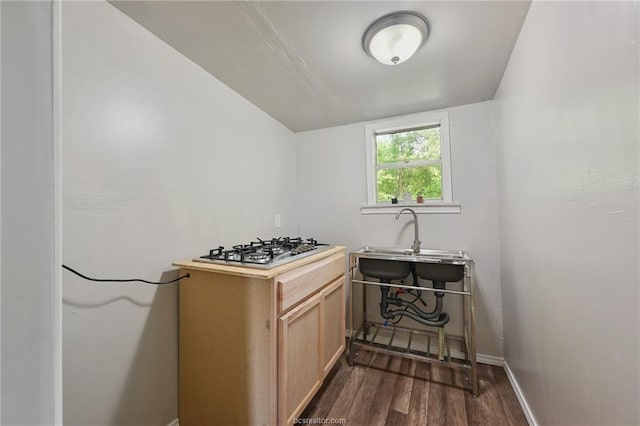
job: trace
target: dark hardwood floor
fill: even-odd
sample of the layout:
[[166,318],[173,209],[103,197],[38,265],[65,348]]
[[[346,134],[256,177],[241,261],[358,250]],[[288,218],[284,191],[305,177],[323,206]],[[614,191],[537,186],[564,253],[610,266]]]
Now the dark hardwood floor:
[[311,402],[301,417],[309,419],[345,420],[347,425],[477,425],[524,425],[528,424],[504,371],[501,367],[479,364],[479,381],[480,395],[474,399],[465,386],[464,371],[383,354],[375,354],[361,349],[355,367],[350,367],[344,355],[333,370],[316,396]]

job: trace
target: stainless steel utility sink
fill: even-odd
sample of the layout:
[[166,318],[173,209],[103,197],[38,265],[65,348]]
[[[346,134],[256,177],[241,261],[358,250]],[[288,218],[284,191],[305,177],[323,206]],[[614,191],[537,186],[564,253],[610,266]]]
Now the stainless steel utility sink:
[[363,258],[414,262],[425,263],[446,263],[464,265],[472,260],[465,252],[459,251],[440,250],[432,249],[421,249],[419,253],[415,253],[410,249],[390,247],[373,247],[365,246],[355,252],[358,257]]
[[400,261],[362,258],[359,262],[359,268],[361,273],[365,276],[378,279],[381,281],[400,280],[406,278],[411,272],[411,263]]
[[457,282],[463,279],[465,270],[464,265],[441,263],[419,263],[415,264],[416,274],[421,278],[426,280],[442,282]]
[[385,275],[383,271],[386,267],[390,270],[387,279],[401,279],[407,276],[404,268],[410,268],[410,263],[415,263],[416,272],[419,277],[428,280],[435,281],[456,282],[461,280],[464,276],[466,267],[472,260],[465,252],[433,249],[421,249],[417,254],[411,249],[392,247],[372,247],[366,246],[352,253],[360,259],[360,264],[365,263],[365,269],[360,265],[361,272],[365,275],[380,279],[380,275]]

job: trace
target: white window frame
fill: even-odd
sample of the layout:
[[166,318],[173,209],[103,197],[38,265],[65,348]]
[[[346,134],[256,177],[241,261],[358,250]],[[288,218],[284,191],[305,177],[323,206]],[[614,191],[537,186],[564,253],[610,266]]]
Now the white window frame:
[[[420,213],[460,213],[461,209],[460,205],[453,202],[451,171],[451,151],[449,131],[449,115],[447,110],[437,111],[415,114],[397,118],[370,123],[365,126],[366,156],[367,204],[361,210],[363,214],[393,214],[402,208],[410,206]],[[399,204],[377,201],[376,134],[380,133],[399,132],[405,130],[412,130],[431,126],[440,126],[441,156],[442,178],[442,198],[437,200],[431,199],[425,199],[423,204],[418,204],[414,201],[407,203],[399,199]]]

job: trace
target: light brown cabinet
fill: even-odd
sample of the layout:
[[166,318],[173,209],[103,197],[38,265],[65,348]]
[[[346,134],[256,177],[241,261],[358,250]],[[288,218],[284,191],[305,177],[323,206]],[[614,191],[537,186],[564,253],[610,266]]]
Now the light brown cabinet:
[[279,416],[281,423],[292,424],[294,420],[302,411],[322,384],[323,376],[322,363],[323,359],[322,348],[323,341],[322,332],[322,294],[318,294],[283,316],[279,319]]
[[345,260],[343,247],[337,247],[316,255],[269,270],[262,270],[187,262],[175,263],[191,276],[181,282],[179,304],[179,419],[181,426],[209,424],[276,425],[292,424],[316,393],[328,373],[345,349]]
[[345,349],[345,331],[345,279],[343,276],[323,290],[323,302],[324,350],[323,375],[327,375]]
[[345,347],[344,318],[345,278],[338,278],[311,298],[295,307],[279,319],[279,417],[282,423],[293,424],[294,419],[299,416],[320,387],[324,378],[335,364]]

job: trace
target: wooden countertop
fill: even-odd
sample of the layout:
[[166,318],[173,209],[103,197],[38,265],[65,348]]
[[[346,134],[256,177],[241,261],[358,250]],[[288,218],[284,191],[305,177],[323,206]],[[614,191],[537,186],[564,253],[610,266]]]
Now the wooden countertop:
[[188,270],[193,270],[220,273],[232,275],[262,279],[270,279],[285,272],[330,256],[345,251],[345,247],[341,246],[336,246],[311,256],[306,257],[296,261],[289,262],[271,269],[263,269],[240,266],[232,266],[223,264],[219,264],[190,261],[182,261],[174,262],[173,265]]

